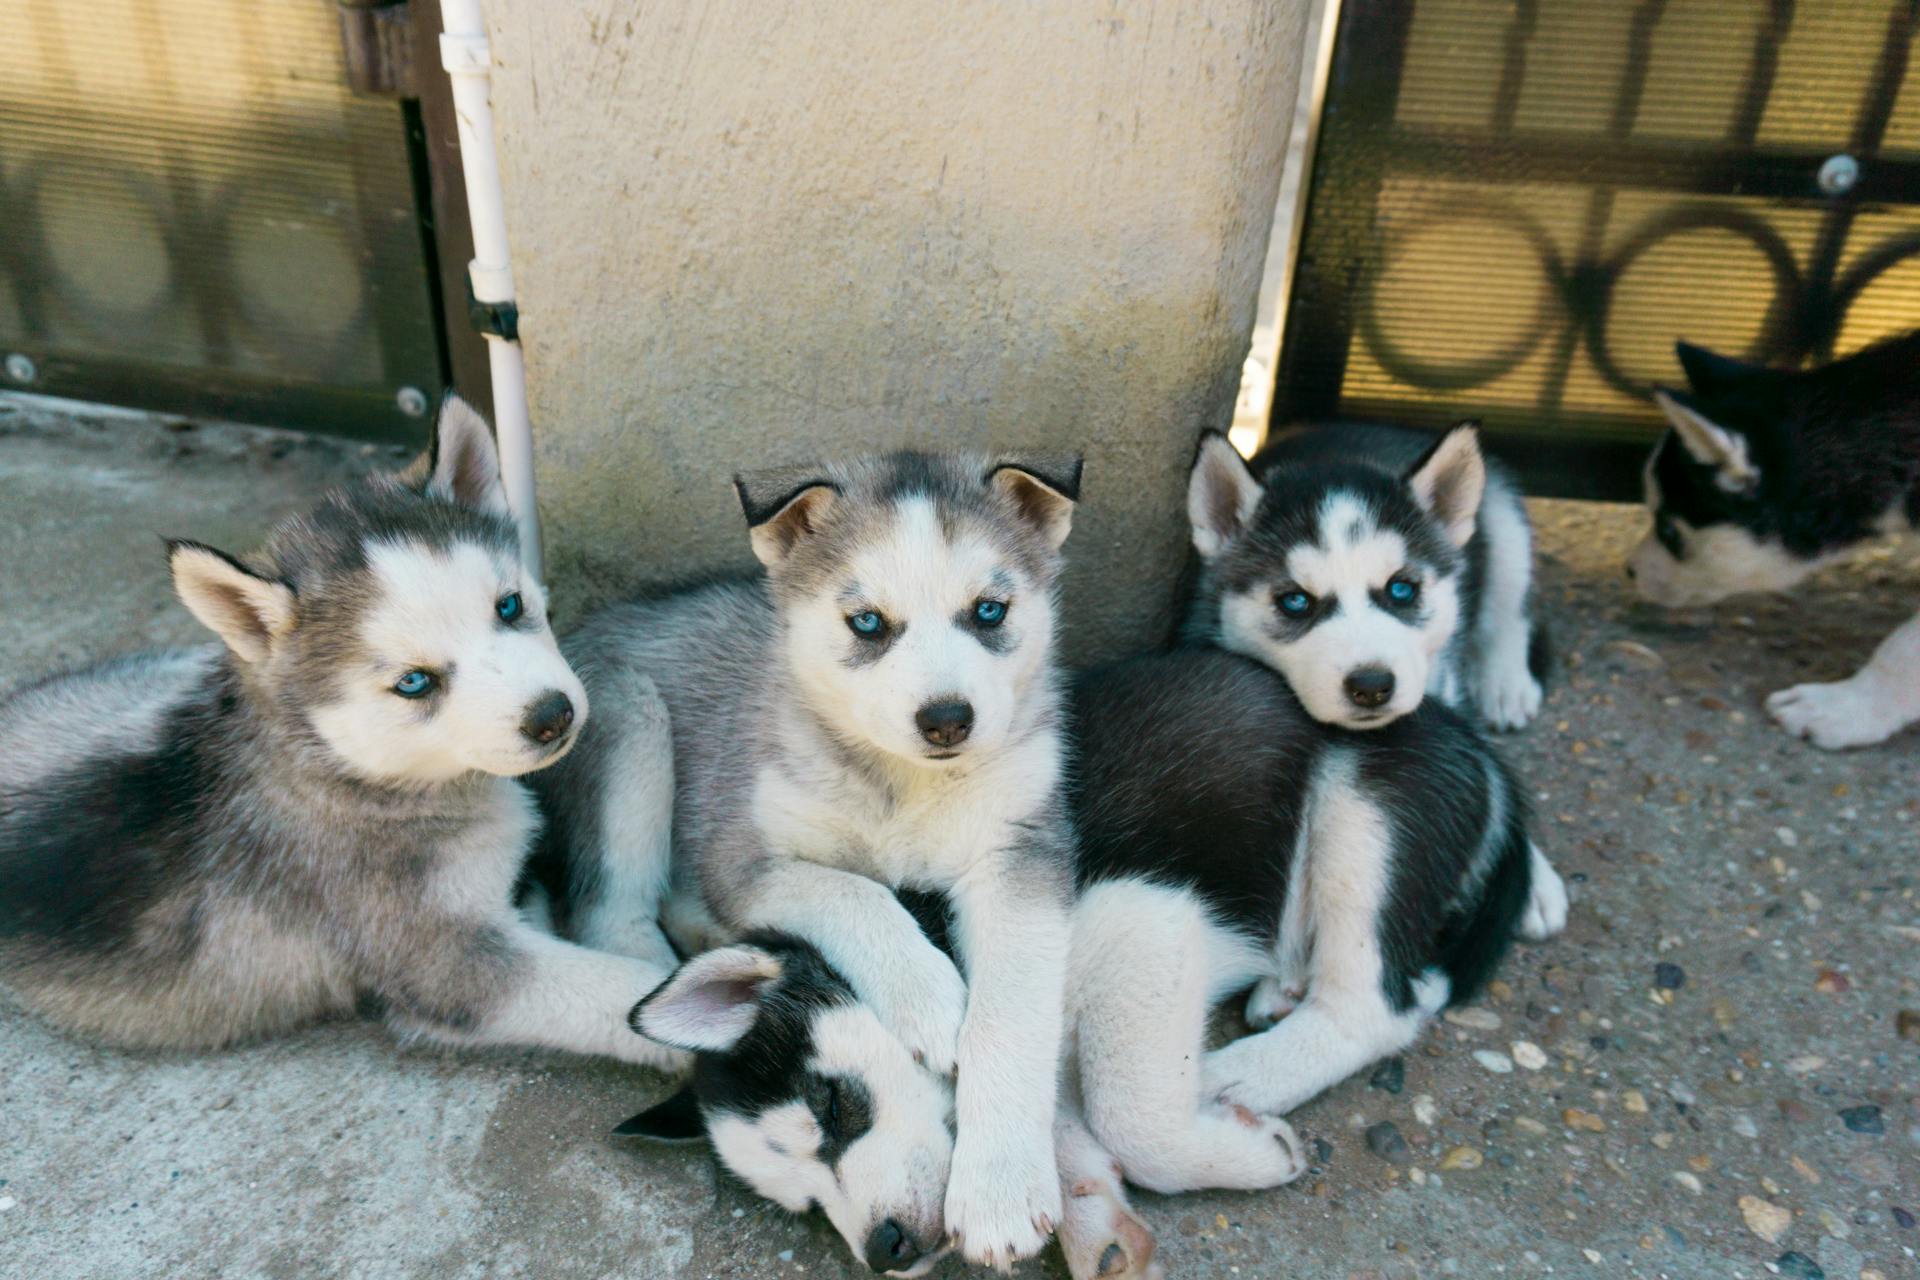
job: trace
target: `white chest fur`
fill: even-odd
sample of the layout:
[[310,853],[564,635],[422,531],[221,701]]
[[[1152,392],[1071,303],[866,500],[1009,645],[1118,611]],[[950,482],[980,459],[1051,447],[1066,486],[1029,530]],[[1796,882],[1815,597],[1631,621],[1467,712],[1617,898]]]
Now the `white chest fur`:
[[950,885],[1007,846],[1019,823],[1033,819],[1049,802],[1058,784],[1061,749],[1057,734],[1038,733],[989,757],[938,770],[907,765],[882,778],[856,773],[827,760],[787,759],[761,767],[753,789],[753,821],[767,843],[776,850],[892,883],[938,887]]

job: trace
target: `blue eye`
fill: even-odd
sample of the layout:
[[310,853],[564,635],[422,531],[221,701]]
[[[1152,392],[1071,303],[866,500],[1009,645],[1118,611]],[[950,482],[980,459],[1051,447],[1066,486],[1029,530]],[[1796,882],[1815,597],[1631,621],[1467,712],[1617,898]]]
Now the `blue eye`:
[[976,621],[983,626],[997,627],[1004,621],[1007,613],[1007,606],[1005,602],[995,600],[983,599],[976,602],[974,613]]
[[1419,593],[1418,585],[1411,580],[1396,577],[1387,584],[1387,594],[1394,603],[1407,604],[1415,600]]
[[878,613],[868,610],[849,616],[847,622],[851,629],[858,635],[869,638],[879,635],[883,627],[883,621]]
[[416,699],[424,696],[433,690],[437,682],[435,676],[425,671],[416,669],[406,672],[393,686],[393,691],[400,696],[411,699]]
[[524,613],[524,605],[521,595],[515,591],[496,600],[496,613],[501,621],[510,623],[518,619]]
[[1303,591],[1295,590],[1280,594],[1277,602],[1279,609],[1285,614],[1295,617],[1303,616],[1311,609],[1312,597]]

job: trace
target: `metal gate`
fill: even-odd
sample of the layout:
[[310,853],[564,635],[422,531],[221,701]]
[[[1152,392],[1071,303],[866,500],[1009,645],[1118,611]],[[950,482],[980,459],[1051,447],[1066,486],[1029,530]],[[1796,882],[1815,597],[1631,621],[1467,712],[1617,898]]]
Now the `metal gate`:
[[1908,72],[1920,1],[1887,0],[1343,0],[1281,356],[1273,422],[1379,418],[1435,423],[1473,415],[1538,493],[1635,499],[1638,469],[1661,421],[1647,400],[1651,385],[1680,380],[1671,347],[1677,337],[1757,360],[1820,360],[1920,324],[1920,80]]

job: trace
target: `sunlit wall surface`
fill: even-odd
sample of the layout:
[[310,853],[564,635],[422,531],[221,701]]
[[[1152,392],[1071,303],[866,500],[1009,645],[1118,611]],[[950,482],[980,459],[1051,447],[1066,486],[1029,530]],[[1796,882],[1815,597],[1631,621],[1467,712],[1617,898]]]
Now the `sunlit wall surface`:
[[[14,0],[0,42],[0,351],[32,360],[32,390],[302,425],[373,431],[406,429],[403,387],[437,393],[440,362],[403,108],[394,102],[353,98],[344,84],[337,10],[315,0]],[[23,386],[19,361],[0,388]]]
[[1284,355],[1276,418],[1393,417],[1426,422],[1476,415],[1517,443],[1540,489],[1631,497],[1632,465],[1660,424],[1646,396],[1651,385],[1680,378],[1671,350],[1676,336],[1747,357],[1789,361],[1825,358],[1920,324],[1920,81],[1907,67],[1917,20],[1914,0],[1345,0]]

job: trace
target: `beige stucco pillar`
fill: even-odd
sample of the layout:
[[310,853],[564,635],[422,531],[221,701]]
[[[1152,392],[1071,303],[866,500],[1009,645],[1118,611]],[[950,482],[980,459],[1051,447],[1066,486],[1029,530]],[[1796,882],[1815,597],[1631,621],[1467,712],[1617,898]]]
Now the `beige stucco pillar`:
[[905,445],[1084,449],[1088,467],[1067,585],[1069,652],[1085,658],[1160,637],[1171,582],[1184,551],[1183,480],[1197,431],[1228,424],[1252,315],[1300,65],[1306,0],[1189,0],[1185,3],[991,0],[671,0],[490,0],[495,101],[552,577],[567,612],[639,585],[752,562],[728,478],[738,468]]

